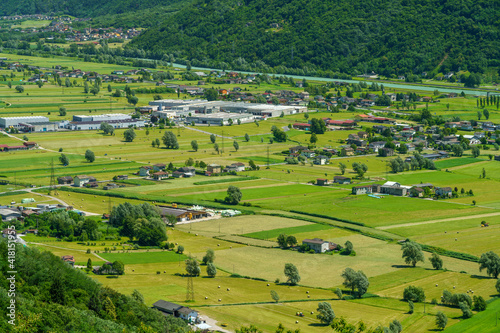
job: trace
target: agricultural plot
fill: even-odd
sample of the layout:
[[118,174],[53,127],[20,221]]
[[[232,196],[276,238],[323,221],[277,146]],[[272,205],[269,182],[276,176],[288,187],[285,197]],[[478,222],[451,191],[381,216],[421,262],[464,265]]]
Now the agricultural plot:
[[172,251],[157,251],[153,252],[146,252],[118,253],[104,253],[100,254],[100,256],[111,262],[118,261],[122,261],[125,265],[138,264],[145,264],[177,262],[182,262],[188,257],[184,255],[176,253]]
[[[338,244],[344,244],[348,239],[352,242],[357,255],[354,257],[338,255],[314,254],[306,254],[288,250],[253,248],[245,248],[217,251],[217,265],[228,270],[234,268],[235,272],[241,275],[250,275],[274,281],[278,277],[281,281],[285,278],[283,274],[284,263],[291,262],[298,267],[301,277],[301,284],[320,287],[336,287],[341,285],[342,281],[340,274],[347,266],[357,270],[362,270],[369,278],[386,273],[407,269],[401,256],[400,246],[358,235],[328,239],[328,240]],[[464,270],[471,274],[479,274],[479,266],[475,263],[447,258],[444,265],[449,269],[459,271]],[[431,268],[430,264],[427,260],[421,267]],[[431,254],[426,254],[427,258]]]
[[459,323],[450,327],[445,330],[446,333],[471,333],[478,332],[491,333],[498,332],[499,326],[499,319],[498,314],[500,310],[500,299],[490,303],[485,311],[476,314],[470,319]]
[[422,278],[418,280],[407,283],[400,284],[399,286],[378,291],[377,294],[381,296],[403,299],[403,290],[410,285],[421,287],[424,289],[427,301],[434,299],[439,300],[442,295],[444,289],[454,293],[466,293],[470,290],[474,291],[469,295],[482,296],[486,299],[488,299],[497,294],[495,287],[496,280],[488,278],[484,274],[478,275],[471,275],[455,272],[444,272],[439,274]]
[[243,236],[248,237],[260,239],[270,239],[277,238],[281,234],[293,235],[301,233],[314,232],[334,229],[331,227],[326,225],[316,224],[309,224],[307,225],[294,227],[282,228],[275,229],[244,234]]
[[244,216],[241,216],[212,220],[181,225],[176,226],[176,229],[183,231],[190,231],[193,233],[198,233],[207,237],[211,237],[217,235],[240,234],[255,232],[260,232],[280,228],[291,228],[299,226],[311,226],[316,225],[309,222],[281,217],[260,215],[248,215]]

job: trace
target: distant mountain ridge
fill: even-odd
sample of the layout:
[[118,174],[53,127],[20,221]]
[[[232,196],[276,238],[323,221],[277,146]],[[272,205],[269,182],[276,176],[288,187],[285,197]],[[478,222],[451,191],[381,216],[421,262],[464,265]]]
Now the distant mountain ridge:
[[362,0],[354,2],[349,0],[196,0],[168,18],[161,24],[148,30],[132,42],[130,46],[144,49],[158,55],[190,60],[192,65],[210,67],[217,66],[246,70],[267,69],[278,73],[287,68],[296,68],[357,74],[374,71],[385,75],[418,74],[465,70],[482,73],[493,70],[496,74],[500,64],[500,0]]

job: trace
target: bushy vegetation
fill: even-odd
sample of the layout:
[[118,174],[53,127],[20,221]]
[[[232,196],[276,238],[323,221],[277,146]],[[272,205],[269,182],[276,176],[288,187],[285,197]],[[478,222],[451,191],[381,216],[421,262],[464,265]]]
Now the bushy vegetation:
[[[456,0],[444,2],[434,0],[424,3],[409,0],[397,2],[384,2],[362,1],[356,6],[346,0],[330,3],[319,0],[304,2],[297,0],[268,2],[263,0],[238,2],[234,0],[226,2],[198,0],[170,17],[157,27],[152,28],[132,42],[132,46],[154,51],[160,58],[164,53],[176,54],[176,58],[189,59],[191,65],[269,72],[312,75],[319,74],[331,77],[339,76],[337,72],[361,74],[373,71],[389,76],[408,73],[419,77],[425,70],[431,75],[466,69],[471,72],[484,73],[489,66],[498,66],[500,47],[496,38],[499,29],[494,22],[499,3],[491,0],[475,3]],[[459,48],[452,48],[448,45],[466,45]],[[476,35],[484,35],[480,41]]]
[[[163,332],[167,327],[169,332],[189,332],[188,326],[182,320],[171,317],[166,317],[159,312],[149,308],[143,303],[130,296],[121,294],[110,288],[104,287],[81,271],[73,268],[51,253],[47,252],[41,252],[35,248],[16,246],[16,259],[17,281],[24,281],[16,285],[16,324],[37,332],[66,332],[70,331],[87,332],[143,332],[150,331]],[[7,243],[0,239],[0,282],[0,295],[1,315],[7,319],[7,307],[10,302],[7,292],[9,288],[7,278],[9,269],[7,265]],[[0,323],[0,331],[9,333],[11,326],[3,319]]]

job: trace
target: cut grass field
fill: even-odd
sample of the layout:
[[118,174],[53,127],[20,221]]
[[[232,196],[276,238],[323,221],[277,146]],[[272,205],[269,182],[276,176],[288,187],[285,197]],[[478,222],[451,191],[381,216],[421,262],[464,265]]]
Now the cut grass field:
[[172,251],[156,251],[154,252],[142,252],[120,253],[101,253],[100,256],[107,260],[111,262],[118,261],[122,261],[125,265],[134,264],[142,264],[159,263],[178,262],[182,262],[189,257],[185,255],[176,253]]
[[495,301],[490,303],[485,311],[476,314],[471,318],[467,320],[463,320],[457,324],[452,326],[448,328],[443,332],[447,333],[473,333],[477,332],[486,333],[491,333],[498,332],[500,328],[500,319],[499,315],[500,309],[500,298]]
[[334,229],[330,226],[319,224],[310,224],[308,225],[275,229],[244,234],[243,236],[260,239],[270,239],[278,237],[281,234],[292,235],[300,233],[321,231],[323,230]]
[[315,225],[309,222],[281,217],[260,215],[249,215],[245,216],[241,216],[217,219],[218,220],[212,220],[181,225],[177,225],[176,228],[182,231],[188,231],[209,237],[217,235],[244,234],[242,233],[260,232],[280,228],[291,228],[299,226]]
[[459,158],[453,158],[442,160],[436,161],[435,164],[436,168],[442,169],[451,168],[464,165],[480,162],[484,161],[485,160],[481,159],[470,157],[463,157]]

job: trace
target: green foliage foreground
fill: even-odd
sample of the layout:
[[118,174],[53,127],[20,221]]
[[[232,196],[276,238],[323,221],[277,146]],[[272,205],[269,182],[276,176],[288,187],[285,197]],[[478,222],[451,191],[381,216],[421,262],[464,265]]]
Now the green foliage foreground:
[[[15,267],[17,271],[15,296],[16,316],[15,320],[16,330],[28,332],[144,332],[148,331],[163,332],[167,330],[171,332],[188,332],[189,328],[182,320],[171,317],[166,317],[159,312],[151,309],[131,296],[123,295],[109,288],[102,286],[81,271],[73,268],[51,253],[47,252],[41,252],[37,249],[17,245]],[[9,295],[12,289],[7,278],[12,276],[6,272],[11,271],[7,265],[7,242],[0,239],[0,305],[2,318],[7,318],[7,307],[12,299]],[[10,332],[14,328],[5,320],[1,320],[0,325],[0,332]]]

